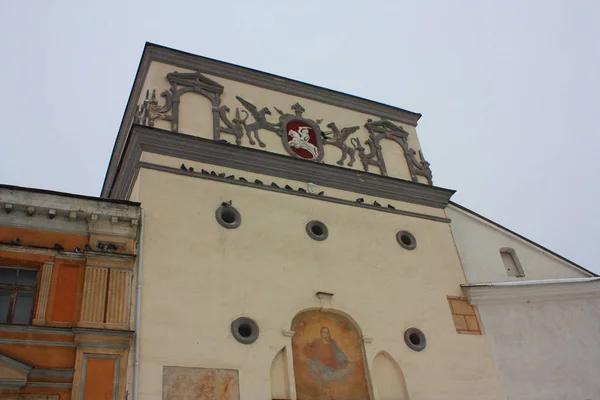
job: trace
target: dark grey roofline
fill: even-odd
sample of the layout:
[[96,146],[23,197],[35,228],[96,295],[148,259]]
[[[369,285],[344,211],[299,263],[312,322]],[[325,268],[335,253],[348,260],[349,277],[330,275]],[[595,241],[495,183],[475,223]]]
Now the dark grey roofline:
[[115,177],[118,161],[115,159],[121,157],[133,118],[136,100],[141,93],[141,86],[146,75],[151,61],[156,61],[168,63],[184,68],[201,71],[212,75],[245,83],[333,105],[416,126],[421,114],[395,107],[356,96],[290,79],[233,64],[212,59],[154,44],[147,42],[144,49],[127,105],[113,149],[102,189],[101,196],[108,197]]
[[0,189],[14,190],[45,194],[75,198],[86,200],[97,201],[108,203],[127,205],[139,207],[141,203],[124,200],[103,198],[99,197],[83,195],[69,193],[43,189],[15,186],[14,185],[0,184]]
[[595,277],[600,276],[595,273],[562,256],[543,246],[513,231],[473,211],[453,201],[449,201],[449,205],[454,206],[483,220],[523,240],[543,250],[581,270]]

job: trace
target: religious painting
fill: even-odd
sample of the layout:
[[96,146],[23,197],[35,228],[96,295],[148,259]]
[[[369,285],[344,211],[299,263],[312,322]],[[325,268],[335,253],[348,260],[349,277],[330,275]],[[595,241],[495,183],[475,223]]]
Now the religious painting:
[[298,315],[292,321],[292,329],[295,333],[292,340],[293,362],[297,395],[297,400],[365,400],[370,398],[364,364],[362,345],[359,334],[355,326],[346,318],[336,313],[317,311],[309,311]]
[[238,370],[199,368],[192,368],[165,366],[163,369],[163,400],[239,400],[239,383]]

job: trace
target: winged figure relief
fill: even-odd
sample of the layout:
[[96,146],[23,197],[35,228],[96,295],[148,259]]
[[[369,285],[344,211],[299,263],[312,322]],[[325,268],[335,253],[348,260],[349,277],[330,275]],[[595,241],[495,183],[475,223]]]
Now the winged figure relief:
[[241,122],[245,129],[248,138],[251,145],[255,145],[257,141],[260,147],[266,147],[265,143],[261,141],[258,132],[259,129],[265,129],[279,134],[279,123],[275,124],[267,121],[266,115],[271,115],[270,111],[266,106],[259,110],[256,106],[244,99],[238,96],[236,97],[244,107],[253,117],[255,121],[249,124],[246,121],[248,117],[247,115]]
[[[345,143],[348,137],[352,134],[356,132],[360,127],[358,126],[343,128],[341,130],[332,122],[326,126],[331,129],[331,132],[327,132],[324,137],[325,139],[324,144],[328,144],[333,145],[339,148],[342,152],[342,157],[337,162],[337,164],[343,166],[347,156],[351,157],[349,162],[348,166],[352,167],[355,160],[355,154],[356,150]],[[328,133],[332,133],[332,137],[327,136]]]

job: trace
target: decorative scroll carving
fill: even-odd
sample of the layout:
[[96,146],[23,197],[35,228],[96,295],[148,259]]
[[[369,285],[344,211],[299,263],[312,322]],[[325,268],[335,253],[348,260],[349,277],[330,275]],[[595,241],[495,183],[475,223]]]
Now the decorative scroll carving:
[[[223,105],[217,109],[220,119],[225,123],[226,127],[220,127],[220,132],[229,133],[235,135],[236,139],[236,144],[240,145],[243,136],[245,119],[243,121],[240,117],[239,109],[236,109],[236,114],[233,120],[231,121],[228,119],[227,114],[230,110],[227,106]],[[215,133],[216,136],[219,133]]]
[[419,156],[422,161],[418,161],[415,157],[416,153],[412,147],[406,155],[409,165],[412,165],[411,173],[413,174],[413,181],[414,179],[414,175],[419,175],[423,176],[427,178],[430,185],[432,185],[432,172],[429,167],[430,163],[426,161],[421,150],[419,150]]
[[169,92],[164,92],[160,95],[165,98],[165,105],[161,106],[158,103],[156,99],[156,90],[153,90],[151,97],[149,93],[147,89],[145,99],[140,107],[138,106],[135,117],[134,122],[140,124],[152,127],[155,125],[153,120],[160,119],[170,121],[172,116],[164,114],[172,108],[172,98]]
[[380,170],[382,175],[388,176],[387,171],[380,144],[381,140],[388,139],[398,143],[404,151],[411,177],[414,182],[418,181],[417,175],[427,177],[429,185],[432,185],[432,173],[429,167],[430,164],[424,159],[421,151],[419,151],[420,161],[417,160],[415,151],[408,147],[408,143],[407,138],[409,134],[401,127],[387,120],[382,119],[378,121],[368,119],[365,127],[369,133],[369,138],[364,142],[369,148],[369,154],[356,137],[352,139],[353,146],[358,151],[364,170],[368,172],[369,165],[376,165]]
[[[402,127],[384,119],[377,121],[368,118],[365,126],[370,136],[362,144],[359,138],[352,138],[349,145],[346,140],[361,128],[356,126],[339,129],[333,121],[326,126],[331,130],[324,133],[320,126],[321,120],[313,120],[302,117],[305,110],[298,102],[290,107],[295,114],[286,113],[273,106],[279,115],[279,121],[273,122],[266,118],[272,114],[268,107],[260,108],[239,96],[235,96],[245,109],[236,108],[234,119],[229,118],[230,107],[221,104],[221,96],[224,90],[222,85],[206,77],[199,72],[187,73],[173,72],[166,75],[171,88],[160,93],[165,102],[161,106],[156,98],[156,91],[147,91],[145,100],[138,107],[135,118],[135,123],[154,127],[154,121],[158,119],[171,122],[171,131],[178,132],[179,124],[179,107],[182,95],[189,92],[200,94],[211,102],[213,118],[213,140],[220,140],[223,133],[235,135],[237,145],[241,144],[245,132],[250,144],[267,147],[258,134],[260,129],[275,133],[282,138],[282,143],[289,155],[314,161],[322,161],[324,154],[323,145],[331,145],[337,147],[342,153],[341,157],[336,163],[342,167],[345,163],[351,168],[354,164],[357,152],[364,169],[367,173],[371,165],[378,167],[382,175],[388,176],[387,170],[380,143],[384,139],[391,140],[402,146],[412,180],[418,182],[418,176],[426,177],[432,186],[432,173],[422,153],[409,148],[407,138],[409,134]],[[251,115],[253,120],[248,121]]]

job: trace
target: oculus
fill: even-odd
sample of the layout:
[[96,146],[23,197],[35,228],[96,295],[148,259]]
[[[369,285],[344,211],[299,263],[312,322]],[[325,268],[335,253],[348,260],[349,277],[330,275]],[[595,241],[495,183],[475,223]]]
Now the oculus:
[[415,249],[417,244],[416,239],[410,232],[406,231],[399,231],[396,235],[397,242],[401,245],[400,246],[408,250],[413,250]]
[[231,325],[231,331],[234,338],[239,342],[243,344],[250,344],[256,341],[259,335],[259,329],[257,323],[253,319],[246,317],[239,317],[234,320]]
[[313,239],[318,241],[322,241],[328,238],[328,230],[325,224],[319,221],[314,220],[307,223],[306,227],[306,231],[309,236]]
[[421,330],[417,328],[412,327],[407,329],[404,333],[404,340],[408,347],[415,351],[422,351],[426,346],[426,338],[424,334]]
[[215,215],[217,222],[222,226],[227,229],[234,229],[240,226],[241,222],[241,216],[238,210],[229,204],[228,203],[224,203],[216,209]]

